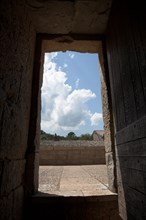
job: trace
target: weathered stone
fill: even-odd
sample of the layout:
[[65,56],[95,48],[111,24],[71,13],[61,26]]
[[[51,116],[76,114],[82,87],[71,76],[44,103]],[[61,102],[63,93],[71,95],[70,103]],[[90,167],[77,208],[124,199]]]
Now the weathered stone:
[[[42,50],[45,54],[45,52],[60,51],[65,51],[69,50],[73,51],[93,53],[98,53],[98,49],[100,48],[101,44],[101,42],[96,40],[96,37],[95,39],[91,41],[90,39],[83,40],[83,39],[81,36],[77,41],[76,38],[78,38],[72,35],[70,36],[57,36],[53,38],[49,37],[52,39],[47,40],[43,40],[42,45]],[[61,43],[62,42],[64,43]]]
[[115,185],[115,166],[113,158],[113,153],[106,153],[106,163],[107,167],[108,179],[109,188],[112,192],[116,192]]
[[[113,119],[112,104],[110,87],[110,83],[108,80],[108,73],[107,66],[106,66],[104,54],[103,47],[100,45],[98,49],[99,53],[99,60],[100,62],[99,67],[101,82],[102,103],[103,116],[104,124],[104,142],[106,155],[107,171],[108,171],[109,187],[113,192],[116,192],[116,177],[115,172],[116,174],[115,167],[117,165],[113,165],[115,164],[115,148],[114,129]],[[112,171],[111,173],[111,168],[108,168],[109,164],[108,165],[109,161],[112,165]],[[111,156],[108,160],[109,154],[112,154],[112,158]]]
[[0,199],[0,219],[3,220],[12,220],[12,216],[13,204],[13,193],[11,193],[7,196],[1,196]]
[[14,191],[13,207],[13,219],[16,220],[21,220],[22,218],[23,213],[24,209],[23,208],[24,204],[24,200],[22,199],[24,196],[24,191],[23,186],[21,186]]
[[[32,194],[37,188],[37,180],[38,160],[35,154],[38,150],[39,142],[38,133],[38,127],[34,127],[30,128],[30,109],[36,109],[34,116],[35,125],[39,123],[40,109],[34,106],[34,102],[40,102],[40,91],[38,84],[41,86],[39,80],[39,70],[42,73],[43,65],[39,53],[46,51],[58,51],[59,49],[65,51],[70,49],[83,52],[99,52],[99,57],[103,56],[101,47],[103,48],[104,58],[100,59],[103,72],[101,75],[103,103],[103,114],[105,125],[105,144],[110,178],[115,175],[113,163],[114,156],[114,136],[116,132],[117,155],[120,173],[118,177],[122,183],[119,188],[121,192],[121,197],[119,197],[120,213],[123,219],[145,219],[145,175],[144,158],[139,162],[145,153],[145,121],[146,109],[145,50],[145,13],[144,0],[139,4],[128,1],[113,1],[109,22],[108,17],[111,5],[111,0],[63,1],[57,0],[53,1],[33,0],[28,1],[8,0],[1,0],[0,5],[0,16],[1,20],[0,35],[0,83],[1,87],[0,92],[0,160],[2,165],[1,174],[1,193],[8,196],[1,198],[1,219],[16,219],[11,215],[13,207],[12,202],[13,192],[23,180],[24,170],[23,165],[18,166],[19,162],[28,159],[25,174],[29,173],[26,186]],[[103,208],[101,203],[93,210],[91,204],[85,205],[85,200],[81,207],[75,200],[74,209],[71,207],[61,210],[65,213],[69,211],[68,216],[74,217],[72,209],[78,217],[91,219],[91,216],[104,219],[107,208],[111,212],[108,202]],[[36,33],[40,33],[37,37],[42,37],[41,33],[49,33],[50,35],[43,34],[45,41],[51,37],[52,41],[45,43],[46,47],[41,48],[41,44],[36,43],[36,54],[34,51]],[[34,65],[38,71],[32,74],[34,54],[35,54]],[[57,208],[50,203],[53,208],[53,213],[60,208],[60,203]],[[68,34],[68,36],[52,36],[52,34]],[[108,219],[118,219],[114,216],[108,215]],[[132,151],[137,158],[132,160]],[[27,137],[32,137],[32,141],[30,144]],[[20,193],[18,197],[23,199],[23,194]],[[102,211],[98,210],[98,206],[102,206]],[[101,39],[103,44],[96,42]],[[105,34],[107,23],[108,23],[108,29]],[[125,204],[122,196],[125,195]],[[113,178],[111,185],[115,182]],[[135,184],[138,177],[140,179]],[[89,212],[86,212],[86,206]],[[128,175],[130,171],[132,175]],[[7,210],[4,214],[3,210]],[[60,212],[56,212],[59,216]],[[126,154],[125,158],[122,157]]]
[[35,193],[38,189],[38,180],[39,164],[39,154],[37,153],[33,153],[28,155],[27,156],[26,168],[25,179],[25,183],[26,193],[31,194]]
[[[1,0],[1,18],[3,22],[1,22],[1,33],[0,56],[0,75],[1,73],[0,79],[2,91],[2,95],[0,98],[0,121],[2,121],[0,130],[1,130],[0,157],[1,159],[5,158],[10,159],[22,159],[24,158],[27,146],[28,129],[29,123],[29,118],[31,95],[32,71],[32,66],[34,50],[34,41],[35,37],[34,32],[28,13],[24,4],[17,4],[15,0],[12,5],[9,0],[6,2]],[[3,101],[5,98],[5,102]]]
[[103,0],[93,1],[79,1],[81,0],[73,1],[55,1],[55,5],[53,1],[42,1],[42,2],[35,0],[28,2],[28,8],[34,21],[34,24],[37,30],[42,33],[63,34],[73,33],[96,34],[101,34],[105,31],[110,9],[111,4],[112,0],[108,0],[102,1]]
[[3,161],[0,161],[0,183],[1,181],[3,169]]
[[1,186],[0,193],[2,195],[7,195],[13,190],[17,187],[21,185],[22,184],[24,180],[25,166],[25,160],[7,161],[8,160],[4,161],[3,171],[2,176]]
[[105,164],[105,147],[104,147],[102,142],[94,141],[42,141],[40,147],[40,165],[69,165],[74,164],[79,165],[92,164]]

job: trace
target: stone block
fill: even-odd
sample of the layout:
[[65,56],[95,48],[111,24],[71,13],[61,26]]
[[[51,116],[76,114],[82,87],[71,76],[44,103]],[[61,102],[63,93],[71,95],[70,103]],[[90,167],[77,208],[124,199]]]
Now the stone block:
[[113,165],[114,161],[113,163],[113,153],[112,152],[110,153],[106,153],[106,162],[107,166],[112,165]]
[[22,220],[23,212],[23,207],[24,203],[23,205],[24,199],[24,191],[22,186],[21,186],[15,190],[14,193],[13,208],[13,219],[16,220]]
[[[40,165],[50,165],[65,165],[76,164],[80,165],[87,164],[104,164],[105,162],[105,150],[104,146],[98,145],[100,144],[96,141],[47,141],[43,142],[40,148]],[[48,143],[48,148],[47,146]]]
[[11,193],[7,196],[1,196],[0,199],[0,219],[3,220],[11,220],[13,219],[12,215],[13,205],[13,193]]
[[0,183],[1,181],[3,168],[3,163],[5,162],[1,161],[0,162]]
[[106,162],[107,168],[108,180],[109,188],[112,192],[116,192],[116,188],[115,184],[116,180],[115,175],[115,167],[113,158],[113,154],[111,153],[106,153]]
[[2,179],[1,186],[0,194],[3,195],[8,195],[10,192],[23,183],[24,179],[25,167],[25,160],[15,160],[13,161],[5,161],[4,163]]
[[26,165],[26,169],[25,180],[25,184],[26,192],[29,194],[31,194],[37,191],[38,189],[38,181],[39,165],[39,154],[37,153],[33,153],[28,155],[27,154]]
[[113,148],[115,148],[114,144],[113,146],[112,143],[107,141],[106,143],[105,141],[105,152],[107,152],[108,153],[113,151]]

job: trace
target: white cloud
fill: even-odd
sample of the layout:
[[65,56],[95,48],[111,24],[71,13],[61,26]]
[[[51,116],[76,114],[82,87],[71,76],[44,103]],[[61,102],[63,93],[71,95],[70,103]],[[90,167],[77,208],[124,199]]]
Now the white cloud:
[[65,68],[69,67],[67,66],[69,65],[65,63],[63,66]]
[[78,78],[75,83],[75,85],[76,89],[77,89],[79,85],[80,79]]
[[91,117],[91,124],[92,126],[100,124],[98,123],[101,122],[103,118],[102,115],[102,113],[99,113],[95,112]]
[[72,60],[73,59],[75,55],[76,54],[70,53],[69,56]]
[[53,60],[57,55],[57,53],[50,53],[45,55],[44,72],[42,91],[42,95],[41,96],[42,100],[41,123],[41,129],[49,133],[56,133],[60,134],[66,131],[70,131],[70,130],[74,131],[79,129],[79,128],[87,123],[91,122],[92,125],[96,125],[97,123],[102,117],[100,113],[96,113],[92,114],[88,108],[86,103],[90,100],[96,97],[95,93],[88,89],[77,89],[79,83],[79,79],[77,79],[76,84],[76,88],[74,91],[72,88],[67,82],[67,77],[66,73],[61,70]]
[[47,63],[54,59],[58,54],[58,52],[54,52],[50,53],[45,53],[45,56],[44,63]]

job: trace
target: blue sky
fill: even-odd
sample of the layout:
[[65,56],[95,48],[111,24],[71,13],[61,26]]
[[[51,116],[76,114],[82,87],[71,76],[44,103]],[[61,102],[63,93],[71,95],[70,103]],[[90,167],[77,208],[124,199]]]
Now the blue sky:
[[93,130],[103,129],[102,109],[101,98],[100,78],[98,68],[98,54],[81,53],[68,51],[66,52],[54,52],[45,54],[44,65],[43,83],[41,91],[41,129],[48,133],[62,135],[66,136],[71,130],[77,135],[88,133],[92,134]]

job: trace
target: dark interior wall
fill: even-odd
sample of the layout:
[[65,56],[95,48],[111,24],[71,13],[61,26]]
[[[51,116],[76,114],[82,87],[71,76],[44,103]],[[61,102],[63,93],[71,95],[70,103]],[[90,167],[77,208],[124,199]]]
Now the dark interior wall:
[[106,37],[107,55],[108,59],[109,73],[111,87],[113,114],[115,126],[115,135],[116,149],[118,189],[120,214],[124,220],[127,219],[146,219],[146,143],[146,27],[146,9],[144,5],[144,1],[139,2],[139,4],[132,1],[132,5],[129,1],[120,1],[114,1],[109,21]]
[[30,109],[31,95],[32,72],[33,62],[34,48],[35,34],[31,24],[31,22],[26,10],[26,6],[24,6],[23,1],[18,1],[2,0],[0,3],[0,17],[1,21],[0,26],[0,189],[0,219],[21,219],[21,214],[23,202],[24,188],[24,180],[25,166],[26,162],[25,157],[27,146],[28,133]]

